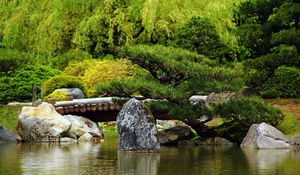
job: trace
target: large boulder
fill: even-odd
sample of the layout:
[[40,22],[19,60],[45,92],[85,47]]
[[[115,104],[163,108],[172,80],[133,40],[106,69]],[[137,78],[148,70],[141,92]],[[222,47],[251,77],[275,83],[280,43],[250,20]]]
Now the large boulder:
[[296,135],[294,136],[290,139],[289,140],[288,142],[293,145],[298,146],[300,146],[300,135]]
[[63,137],[65,133],[67,133],[71,127],[71,123],[66,119],[62,118],[60,114],[56,111],[53,105],[47,103],[43,103],[37,107],[23,107],[21,113],[18,118],[18,124],[17,129],[20,135],[24,141],[59,141],[59,138]]
[[73,134],[78,138],[85,134],[86,133],[88,133],[94,137],[98,137],[102,138],[103,136],[103,134],[101,130],[97,124],[86,118],[80,116],[70,115],[61,116],[73,124],[72,125],[69,131],[69,133]]
[[61,88],[56,90],[64,92],[67,94],[69,95],[67,96],[72,96],[74,100],[75,99],[82,99],[84,98],[84,94],[81,89],[77,88]]
[[157,136],[157,129],[155,124],[155,120],[150,110],[145,107],[139,100],[133,98],[124,104],[123,109],[119,113],[117,118],[117,122],[119,138],[118,146],[119,150],[124,151],[144,151],[148,152],[155,151],[159,151],[160,147],[159,142]]
[[284,148],[288,148],[291,146],[288,142],[288,141],[287,137],[274,127],[265,123],[260,123],[262,124],[253,124],[248,131],[247,135],[246,136],[241,144],[241,147],[245,147],[259,149],[273,149]]
[[158,121],[158,125],[157,125],[159,129],[158,134],[158,138],[160,143],[163,144],[168,145],[179,144],[177,143],[184,140],[188,140],[196,136],[195,131],[189,126],[183,122],[182,121],[174,120],[169,120],[165,121]]
[[20,136],[19,136],[16,134],[7,130],[0,125],[0,143],[3,142],[16,142],[21,140]]
[[[47,103],[43,103],[36,107],[23,107],[21,114],[19,116],[17,129],[20,135],[24,141],[32,141],[53,142],[57,142],[61,141],[66,142],[67,140],[76,139],[76,140],[86,133],[88,133],[94,137],[102,138],[102,133],[98,126],[93,122],[88,119],[82,117],[69,115],[63,116],[56,111],[53,105]],[[65,139],[70,138],[72,139]]]

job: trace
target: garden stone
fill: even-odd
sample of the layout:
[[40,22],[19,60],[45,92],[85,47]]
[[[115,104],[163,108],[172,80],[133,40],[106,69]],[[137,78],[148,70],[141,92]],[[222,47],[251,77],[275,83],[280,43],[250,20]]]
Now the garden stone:
[[21,141],[20,135],[19,137],[17,134],[16,134],[7,130],[0,125],[0,143],[3,142],[14,142]]
[[290,148],[291,145],[288,142],[288,141],[287,137],[274,127],[265,123],[260,123],[262,124],[253,124],[248,131],[247,135],[246,136],[241,144],[241,147],[253,148],[258,149],[271,149],[286,148]]
[[86,133],[82,135],[78,140],[78,142],[91,142],[93,140],[93,136],[89,133]]
[[67,94],[69,95],[67,96],[72,96],[74,100],[75,99],[82,99],[84,98],[84,94],[81,89],[77,88],[59,88],[61,89],[56,89],[58,90],[66,93]]
[[300,135],[296,135],[290,139],[289,140],[288,142],[293,145],[300,146]]
[[97,124],[90,120],[86,118],[80,116],[70,115],[64,115],[63,118],[69,121],[72,125],[69,131],[70,135],[74,135],[78,138],[82,136],[83,134],[88,133],[92,135],[94,137],[98,137],[102,138],[103,136],[103,134],[101,130]]
[[157,129],[155,124],[155,120],[150,110],[145,107],[139,100],[133,98],[124,104],[123,109],[119,113],[117,119],[118,132],[119,136],[118,149],[121,151],[147,151],[145,152],[159,151],[160,147],[159,142],[157,136]]
[[224,138],[220,137],[215,137],[213,138],[207,138],[204,140],[197,140],[194,142],[198,145],[207,145],[222,146],[233,146],[234,144],[228,140]]
[[158,132],[158,137],[160,144],[167,144],[165,145],[172,144],[177,144],[179,141],[192,139],[196,135],[192,128],[184,123],[184,122],[176,120],[171,120],[167,121],[162,121],[158,127],[160,128]]
[[47,103],[43,103],[37,107],[23,107],[21,113],[18,118],[18,123],[17,130],[24,141],[59,141],[59,138],[63,137],[67,133],[71,127],[71,122],[61,116],[55,109],[53,105]]

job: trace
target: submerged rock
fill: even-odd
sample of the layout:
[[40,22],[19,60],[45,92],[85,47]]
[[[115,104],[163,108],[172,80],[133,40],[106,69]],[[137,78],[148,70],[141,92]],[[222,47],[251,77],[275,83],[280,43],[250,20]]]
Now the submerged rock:
[[265,123],[260,123],[262,124],[253,124],[248,131],[247,135],[246,136],[241,144],[241,147],[245,147],[259,149],[265,149],[284,148],[290,148],[291,145],[288,142],[288,141],[287,137],[274,127]]
[[146,108],[140,101],[133,98],[124,105],[117,118],[117,122],[119,138],[118,148],[122,151],[159,151],[160,147],[159,142],[157,136],[157,129],[155,124],[155,120],[149,109]]
[[21,141],[20,135],[19,137],[17,134],[7,130],[0,125],[0,143],[3,142],[14,142]]

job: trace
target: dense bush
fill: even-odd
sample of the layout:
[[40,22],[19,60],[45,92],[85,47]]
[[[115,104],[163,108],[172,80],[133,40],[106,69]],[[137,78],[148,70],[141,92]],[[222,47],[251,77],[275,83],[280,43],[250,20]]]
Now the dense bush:
[[[32,98],[32,88],[33,84],[37,84],[38,92],[40,92],[40,87],[43,81],[44,81],[56,75],[60,74],[62,73],[58,70],[49,68],[50,67],[42,66],[32,66],[28,65],[20,69],[6,73],[2,73],[0,77],[0,102],[2,103],[6,103],[12,101],[30,101]],[[38,93],[38,96],[40,96],[40,93]]]
[[234,58],[233,51],[227,46],[223,43],[214,25],[206,18],[194,17],[183,26],[184,27],[179,28],[175,34],[174,39],[174,46],[184,48],[204,55],[212,59],[222,59],[233,60]]
[[265,82],[263,84],[260,93],[263,97],[274,98],[279,97],[283,97],[287,98],[292,97],[297,98],[295,97],[300,97],[300,69],[293,67],[282,66],[275,70],[275,71],[274,75]]
[[27,64],[31,64],[34,63],[34,56],[28,53],[22,52],[16,50],[0,49],[0,72],[8,72],[8,71],[17,69]]
[[124,59],[114,60],[102,59],[104,60],[98,60],[92,59],[94,60],[88,59],[90,60],[85,60],[81,62],[72,63],[67,67],[66,67],[64,71],[66,74],[78,77],[91,89],[96,83],[103,82],[111,80],[116,80],[121,79],[131,74],[134,68],[130,61]]
[[257,97],[244,97],[240,99],[233,99],[225,103],[215,104],[212,109],[214,115],[222,117],[224,119],[224,123],[215,130],[220,134],[220,135],[229,139],[233,141],[240,142],[242,141],[251,125],[263,122],[276,126],[279,122],[283,120],[283,116],[282,112],[278,109],[271,106],[261,99]]
[[47,96],[53,92],[57,89],[62,88],[78,88],[82,90],[85,96],[88,96],[86,86],[79,78],[73,76],[65,75],[57,75],[59,76],[55,76],[49,79],[43,83],[42,92],[42,93],[44,97]]

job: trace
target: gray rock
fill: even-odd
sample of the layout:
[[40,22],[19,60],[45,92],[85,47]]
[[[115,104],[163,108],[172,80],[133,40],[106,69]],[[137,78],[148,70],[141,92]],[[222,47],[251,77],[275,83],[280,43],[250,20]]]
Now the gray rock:
[[290,140],[289,138],[288,142],[293,145],[300,146],[300,135],[297,135],[293,136]]
[[20,135],[19,137],[16,133],[14,133],[9,131],[4,128],[0,125],[0,143],[3,142],[14,142],[21,141]]
[[248,131],[247,135],[246,136],[241,144],[241,147],[245,147],[259,149],[265,149],[290,148],[291,145],[288,142],[288,138],[284,135],[278,130],[272,126],[265,123],[260,123],[262,124],[253,124]]
[[198,145],[207,145],[222,146],[233,146],[234,144],[228,140],[224,138],[220,137],[215,137],[213,138],[208,138],[204,140],[197,140],[194,142]]
[[62,137],[64,138],[60,138],[60,142],[77,142],[77,139],[75,139],[67,137]]
[[165,145],[172,144],[176,144],[180,141],[184,140],[188,140],[196,136],[195,131],[189,126],[184,123],[185,122],[174,120],[170,120],[168,121],[164,121],[159,124],[161,125],[158,125],[159,130],[158,132],[158,136],[160,144],[167,144]]
[[78,142],[92,142],[93,140],[93,136],[91,134],[87,133],[83,134],[78,140]]
[[84,94],[81,89],[77,88],[61,88],[56,90],[62,91],[68,94],[68,96],[72,96],[74,100],[75,99],[82,99],[84,98]]
[[83,134],[88,133],[95,137],[99,137],[102,138],[103,136],[103,134],[101,130],[97,124],[90,120],[86,118],[80,116],[70,115],[64,115],[63,118],[69,121],[72,125],[69,131],[70,135],[74,135],[78,138],[82,136]]
[[119,113],[117,118],[117,122],[119,138],[118,146],[119,150],[124,151],[144,151],[148,152],[153,151],[159,151],[160,147],[159,142],[157,136],[157,129],[155,124],[155,120],[153,116],[149,110],[139,101],[133,98],[126,103],[123,108]]
[[60,115],[51,104],[43,103],[37,107],[23,107],[21,113],[18,118],[18,124],[17,129],[20,135],[24,141],[59,141],[59,138],[63,137],[65,133],[67,133],[71,127],[71,123]]

